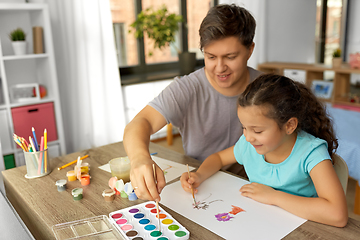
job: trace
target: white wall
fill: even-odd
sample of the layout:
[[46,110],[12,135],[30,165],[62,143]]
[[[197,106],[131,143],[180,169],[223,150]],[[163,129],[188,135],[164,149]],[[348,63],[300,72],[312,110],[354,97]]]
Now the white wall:
[[310,63],[315,62],[315,35],[316,13],[316,0],[240,0],[234,1],[224,0],[220,0],[219,3],[234,3],[247,9],[254,17],[257,23],[256,31],[254,40],[255,46],[253,55],[249,60],[248,65],[256,68],[258,63],[269,61],[303,62]]
[[265,37],[266,61],[300,62],[309,63],[315,63],[315,36],[316,14],[316,0],[295,0],[290,1],[286,0],[269,0],[267,5],[266,22],[266,35]]

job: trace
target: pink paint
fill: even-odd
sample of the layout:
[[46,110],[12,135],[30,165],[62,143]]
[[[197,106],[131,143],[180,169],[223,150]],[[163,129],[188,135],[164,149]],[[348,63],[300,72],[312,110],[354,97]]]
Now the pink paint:
[[120,219],[116,221],[117,224],[122,225],[127,223],[127,219]]
[[128,224],[121,226],[121,228],[123,231],[127,231],[132,229],[134,227],[132,225]]

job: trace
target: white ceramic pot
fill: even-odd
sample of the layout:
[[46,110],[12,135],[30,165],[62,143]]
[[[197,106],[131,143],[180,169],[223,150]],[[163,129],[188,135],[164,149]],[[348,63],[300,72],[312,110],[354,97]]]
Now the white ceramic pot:
[[27,42],[25,41],[13,41],[12,44],[15,56],[16,55],[25,55],[26,53],[27,46]]

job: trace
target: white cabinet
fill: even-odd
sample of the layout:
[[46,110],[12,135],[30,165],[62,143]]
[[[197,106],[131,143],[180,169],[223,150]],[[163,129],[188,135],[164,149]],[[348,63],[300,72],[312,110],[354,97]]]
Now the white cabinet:
[[[0,121],[1,125],[0,130],[0,140],[3,154],[11,153],[12,149],[11,135],[10,130],[10,126],[6,110],[0,110]],[[1,157],[0,159],[1,161]]]
[[[0,3],[0,119],[1,122],[0,126],[1,140],[3,144],[3,154],[8,154],[21,155],[21,149],[17,147],[12,138],[12,133],[14,133],[14,124],[17,120],[13,118],[12,111],[16,108],[25,108],[31,106],[42,106],[39,104],[51,104],[53,109],[51,121],[55,122],[53,131],[56,131],[57,138],[48,142],[48,146],[57,149],[56,154],[61,155],[66,153],[63,127],[55,62],[49,12],[47,4],[29,3]],[[20,101],[19,98],[13,98],[13,88],[20,85],[24,86],[31,85],[39,85],[45,87],[46,91],[46,95],[42,97],[32,98],[26,97]],[[27,54],[23,55],[14,55],[14,53],[11,42],[8,36],[10,32],[18,27],[22,28],[26,34],[27,48]],[[33,53],[33,27],[41,26],[43,30],[43,38],[42,38],[44,53],[36,54]],[[43,135],[44,128],[36,129],[37,139]],[[47,119],[48,116],[39,114],[38,118]],[[22,160],[18,160],[17,165],[21,164]],[[28,140],[29,135],[23,137]],[[24,121],[26,121],[26,115],[24,115]],[[52,129],[47,129],[48,133]],[[30,134],[32,129],[29,129]]]

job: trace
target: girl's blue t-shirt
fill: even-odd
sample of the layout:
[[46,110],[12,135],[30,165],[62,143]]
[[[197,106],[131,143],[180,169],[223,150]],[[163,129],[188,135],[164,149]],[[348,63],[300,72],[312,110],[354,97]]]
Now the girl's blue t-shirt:
[[303,131],[300,131],[297,136],[297,140],[289,157],[279,164],[273,164],[266,162],[263,155],[258,154],[253,146],[245,139],[243,134],[234,146],[234,155],[238,163],[244,165],[245,170],[249,178],[250,182],[260,183],[281,191],[300,196],[309,197],[316,197],[317,195],[316,190],[309,174],[313,167],[324,160],[331,159],[327,149],[327,142]]

